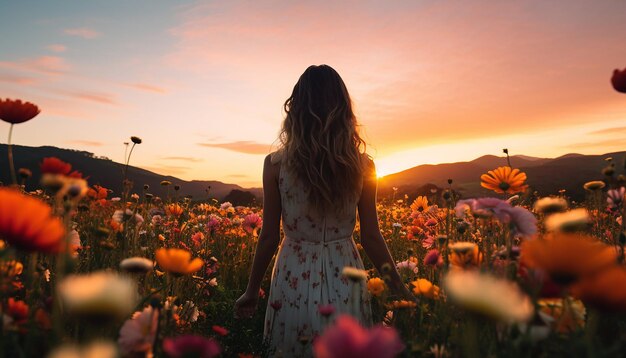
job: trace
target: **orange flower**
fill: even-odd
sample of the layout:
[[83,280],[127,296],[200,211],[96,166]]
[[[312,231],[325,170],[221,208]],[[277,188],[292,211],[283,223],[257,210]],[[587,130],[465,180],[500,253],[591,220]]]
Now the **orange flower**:
[[428,200],[426,196],[418,196],[413,202],[410,207],[411,208],[413,212],[424,212],[428,210]]
[[52,216],[52,212],[51,207],[39,200],[22,194],[13,190],[0,188],[0,237],[7,242],[19,249],[30,251],[37,251],[49,253],[58,253],[63,249],[64,245],[65,230],[62,222],[59,218]]
[[376,277],[367,281],[367,287],[370,293],[375,296],[380,296],[385,289],[385,285],[384,280]]
[[4,100],[0,99],[0,119],[6,122],[13,124],[17,124],[25,122],[35,117],[40,113],[40,109],[35,105],[29,102],[23,102],[20,100],[16,100],[6,99]]
[[429,280],[425,279],[418,279],[410,283],[414,286],[413,290],[412,290],[415,295],[422,295],[429,298],[436,299],[439,297],[439,293],[440,289],[438,286],[432,284]]
[[161,248],[156,251],[156,261],[162,269],[175,275],[181,275],[190,274],[198,271],[204,264],[203,260],[197,258],[191,259],[191,253],[187,250],[172,248],[169,249]]
[[523,183],[527,179],[526,174],[517,169],[511,169],[511,167],[505,166],[490,171],[486,174],[481,175],[481,186],[499,193],[507,193],[512,194],[525,191],[529,187]]
[[530,268],[537,268],[545,270],[555,282],[564,285],[569,285],[581,278],[595,273],[617,263],[616,250],[587,235],[578,233],[566,233],[556,232],[546,235],[545,239],[536,239],[524,241],[521,246],[521,262]]
[[183,208],[178,204],[171,204],[166,206],[166,211],[168,215],[175,216],[177,217],[183,214]]
[[395,300],[388,304],[387,307],[389,309],[408,308],[413,308],[417,306],[416,302],[404,300]]
[[601,271],[594,275],[586,277],[572,286],[572,295],[580,299],[585,303],[596,307],[605,311],[611,311],[626,312],[626,269],[617,265]]
[[108,191],[107,189],[103,187],[98,185],[94,185],[93,188],[90,188],[87,193],[87,196],[91,198],[99,200],[100,199],[106,199],[108,195]]
[[480,251],[477,244],[469,242],[457,242],[449,245],[450,252],[449,256],[449,261],[452,267],[450,268],[462,269],[466,269],[472,267],[478,267],[483,259],[483,255]]
[[583,303],[579,300],[556,298],[550,299],[540,299],[538,302],[539,309],[545,314],[553,318],[554,319],[553,326],[558,333],[569,333],[584,328],[585,322],[585,315],[586,311]]

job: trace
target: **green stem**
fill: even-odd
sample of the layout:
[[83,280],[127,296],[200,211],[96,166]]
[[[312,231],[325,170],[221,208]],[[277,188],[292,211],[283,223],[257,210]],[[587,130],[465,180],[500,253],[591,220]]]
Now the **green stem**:
[[12,137],[12,133],[14,124],[12,123],[10,126],[8,138],[8,148],[7,146],[8,154],[8,158],[10,166],[10,170],[11,174],[12,182],[15,185],[17,185],[17,178],[14,165],[12,147],[11,141]]

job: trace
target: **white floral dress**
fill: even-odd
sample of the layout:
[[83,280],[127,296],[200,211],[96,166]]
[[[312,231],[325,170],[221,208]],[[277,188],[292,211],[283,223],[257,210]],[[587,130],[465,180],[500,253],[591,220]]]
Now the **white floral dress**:
[[[273,357],[307,357],[312,356],[311,342],[314,337],[323,333],[323,328],[341,313],[353,314],[364,326],[372,326],[370,298],[364,283],[354,283],[341,275],[345,265],[363,269],[363,263],[352,236],[356,221],[356,201],[349,211],[338,215],[316,215],[310,210],[305,189],[299,181],[294,180],[285,168],[282,151],[272,153],[272,163],[280,162],[279,188],[282,206],[282,225],[285,236],[279,248],[272,274],[268,305],[265,318],[264,335],[274,350]],[[336,312],[328,318],[320,315],[319,306],[332,304]]]

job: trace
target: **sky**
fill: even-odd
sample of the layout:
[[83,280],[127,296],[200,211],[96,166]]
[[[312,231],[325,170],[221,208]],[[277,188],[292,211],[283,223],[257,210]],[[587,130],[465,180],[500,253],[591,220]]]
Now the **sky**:
[[[276,149],[283,116],[282,106],[302,72],[311,64],[328,64],[337,70],[347,84],[368,152],[374,159],[380,176],[419,165],[470,160],[486,154],[501,155],[504,147],[511,153],[553,158],[567,153],[600,154],[626,149],[626,99],[609,86],[613,69],[626,67],[626,1],[580,1],[260,1],[121,0],[99,1],[64,1],[0,0],[0,98],[18,98],[35,103],[43,110],[37,118],[14,127],[13,143],[32,146],[50,145],[87,151],[122,162],[129,136],[138,136],[144,141],[132,152],[131,165],[188,180],[216,180],[248,186],[260,186],[264,156]],[[5,143],[9,127],[0,122],[0,142]]]

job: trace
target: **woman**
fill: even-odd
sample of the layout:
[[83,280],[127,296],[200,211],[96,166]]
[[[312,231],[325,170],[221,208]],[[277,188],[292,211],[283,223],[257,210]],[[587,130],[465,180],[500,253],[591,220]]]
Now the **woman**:
[[359,215],[362,247],[378,270],[388,275],[391,288],[404,299],[415,299],[403,283],[379,229],[376,208],[377,179],[373,161],[364,152],[365,143],[358,134],[356,120],[345,84],[337,72],[327,65],[310,66],[302,75],[284,105],[286,115],[280,135],[281,148],[265,158],[263,173],[264,203],[264,225],[258,241],[247,290],[235,303],[235,316],[240,317],[251,317],[257,307],[259,291],[263,276],[279,244],[281,216],[285,235],[274,265],[263,334],[278,357],[311,356],[310,340],[322,332],[327,320],[320,312],[320,306],[334,309],[334,316],[349,312],[365,325],[372,325],[369,296],[364,285],[349,280],[341,274],[345,266],[363,269],[363,263],[352,237],[355,226],[357,208]]

